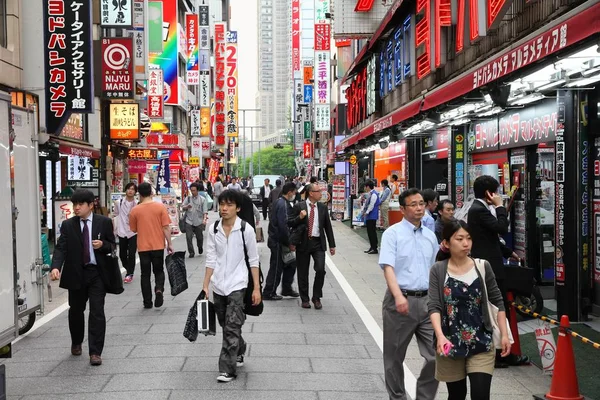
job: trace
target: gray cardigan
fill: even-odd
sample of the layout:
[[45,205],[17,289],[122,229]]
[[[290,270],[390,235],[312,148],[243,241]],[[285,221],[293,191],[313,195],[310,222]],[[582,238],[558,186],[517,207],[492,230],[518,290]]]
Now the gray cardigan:
[[[445,312],[446,308],[444,306],[443,294],[449,259],[435,263],[430,270],[429,286],[428,295],[429,295],[428,308],[429,315],[434,313],[438,313],[442,316]],[[499,311],[505,311],[502,295],[499,289],[491,266],[488,262],[484,260],[485,269],[487,293],[483,292],[483,309],[484,313],[483,317],[486,328],[491,332],[492,331],[491,318],[487,304],[488,298],[491,303],[498,307]],[[481,274],[476,267],[477,274],[481,280]]]

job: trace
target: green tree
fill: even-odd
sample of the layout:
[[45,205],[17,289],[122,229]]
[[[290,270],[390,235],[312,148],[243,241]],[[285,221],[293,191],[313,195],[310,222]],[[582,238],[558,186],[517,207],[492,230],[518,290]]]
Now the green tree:
[[284,146],[278,149],[273,146],[261,149],[259,152],[255,152],[252,158],[248,157],[243,163],[247,176],[250,170],[249,167],[250,160],[252,159],[253,163],[253,171],[254,175],[295,175],[294,149],[290,146]]

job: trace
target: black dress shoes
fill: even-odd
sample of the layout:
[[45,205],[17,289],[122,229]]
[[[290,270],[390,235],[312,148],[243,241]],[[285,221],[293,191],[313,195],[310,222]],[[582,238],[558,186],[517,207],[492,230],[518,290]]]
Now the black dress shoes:
[[299,293],[293,290],[293,289],[289,289],[291,290],[282,291],[281,295],[285,297],[290,297],[297,298],[299,297]]
[[71,354],[75,356],[80,356],[82,353],[82,348],[81,344],[77,345],[72,345],[71,350]]
[[318,310],[322,309],[322,304],[320,300],[321,299],[313,299],[313,303],[315,307],[316,310]]
[[275,294],[271,295],[263,295],[262,299],[265,300],[270,301],[268,300],[274,301],[278,300],[282,300],[283,298],[282,296]]
[[301,307],[305,309],[310,309],[311,307],[310,302],[306,301],[307,302],[302,302]]
[[371,250],[366,253],[368,254],[372,254],[370,255],[377,254],[378,254],[378,250]]

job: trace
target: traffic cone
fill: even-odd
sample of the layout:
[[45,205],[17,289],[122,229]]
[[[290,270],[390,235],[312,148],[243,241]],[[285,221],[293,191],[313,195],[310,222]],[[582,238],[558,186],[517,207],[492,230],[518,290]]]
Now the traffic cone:
[[563,315],[560,322],[558,342],[556,355],[553,374],[550,390],[545,397],[550,400],[583,400],[584,398],[579,391],[578,380],[576,372],[576,368],[573,349],[570,335],[565,328],[570,328],[570,323],[567,315]]
[[507,296],[509,311],[509,323],[514,342],[511,346],[511,354],[515,356],[522,356],[519,334],[517,318],[515,307],[511,304],[514,302],[514,296],[512,292],[507,292]]

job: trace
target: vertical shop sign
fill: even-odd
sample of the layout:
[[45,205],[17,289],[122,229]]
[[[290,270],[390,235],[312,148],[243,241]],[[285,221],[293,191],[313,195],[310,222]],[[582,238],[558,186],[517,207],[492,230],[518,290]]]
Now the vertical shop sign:
[[132,99],[134,95],[133,46],[133,38],[103,38],[101,47],[102,55],[102,97],[110,99]]
[[313,147],[312,143],[308,142],[305,142],[303,145],[303,156],[305,160],[312,159],[313,157]]
[[201,136],[201,129],[200,110],[198,109],[194,109],[189,112],[190,116],[190,134],[192,137],[197,136]]
[[453,195],[453,199],[455,202],[456,208],[462,208],[466,199],[465,180],[465,159],[466,153],[465,140],[465,136],[462,129],[454,130],[453,128],[452,133],[453,138],[452,142],[453,168],[452,167],[453,175],[452,179],[454,190]]
[[227,53],[226,67],[227,105],[227,137],[238,137],[238,53],[238,48],[237,31],[228,31],[227,36],[226,55]]
[[226,145],[225,137],[226,133],[226,89],[227,91],[226,80],[226,24],[223,22],[216,22],[214,27],[215,31],[214,40],[215,68],[215,107],[214,111],[215,141],[215,145],[222,147]]
[[350,194],[355,197],[358,193],[358,164],[356,161],[355,163],[351,163],[350,174]]
[[[149,62],[152,68],[158,67],[162,69],[164,78],[165,94],[164,104],[169,105],[179,105],[178,64],[178,43],[179,37],[177,19],[177,0],[162,0],[162,19],[161,28],[162,48],[160,52],[153,52],[150,50]],[[157,18],[151,11],[149,14],[149,20]],[[153,48],[158,46],[152,46],[152,42],[149,43]],[[154,1],[149,1],[149,4],[154,3]]]
[[367,80],[366,84],[367,88],[366,97],[366,101],[367,115],[369,116],[377,111],[377,101],[376,97],[377,93],[376,86],[376,56],[373,56],[369,61],[367,67]]
[[188,14],[186,16],[187,54],[188,56],[187,69],[187,84],[190,86],[195,86],[199,84],[199,69],[198,58],[199,54],[198,41],[198,14]]
[[207,138],[203,137],[202,139],[201,137],[201,157],[206,159],[210,158],[210,138],[206,137]]
[[76,0],[68,2],[64,0],[48,0],[43,2],[44,43],[44,50],[46,113],[46,129],[49,134],[58,135],[72,113],[92,113],[94,109],[93,71],[91,46],[92,42],[92,17],[90,0]]
[[158,1],[148,1],[148,31],[149,53],[162,53],[163,49],[163,6],[162,2],[157,0]]
[[297,72],[300,72],[300,27],[300,0],[291,0],[292,8],[291,20],[292,32],[292,51],[291,55],[292,59],[292,79],[294,79]]
[[600,283],[600,137],[596,137],[594,140],[594,147],[593,151],[594,155],[593,162],[593,182],[594,180],[593,188],[593,209],[594,213],[593,217],[594,229],[593,227],[594,265],[594,279],[596,283]]
[[[579,136],[579,154],[580,154],[578,170],[579,179],[578,186],[579,199],[581,208],[579,224],[579,229],[581,237],[579,241],[579,253],[581,256],[582,286],[589,288],[589,279],[592,277],[589,270],[590,266],[590,251],[589,247],[590,225],[590,198],[589,179],[590,175],[589,171],[590,145],[588,135],[588,103],[587,96],[582,93],[582,101],[579,102],[578,112],[580,113]],[[584,291],[580,296],[585,297]]]
[[315,81],[316,87],[316,91],[315,102],[318,104],[329,104],[330,99],[329,88],[330,60],[330,51],[315,51],[316,73],[316,77]]
[[330,10],[331,0],[315,0],[315,24],[329,22],[329,16]]
[[145,75],[146,65],[145,37],[143,30],[133,30],[129,32],[129,36],[131,37],[133,45],[133,59],[134,79],[143,79]]
[[128,28],[132,26],[132,0],[101,0],[100,4],[101,14],[101,28]]
[[160,69],[152,69],[149,71],[148,92],[148,114],[149,118],[162,119],[164,116],[164,90],[163,71]]
[[321,24],[314,24],[314,50],[319,51],[330,51],[331,35],[331,25],[327,23]]
[[555,213],[556,217],[555,226],[556,231],[555,240],[556,244],[555,277],[555,282],[557,286],[565,286],[565,265],[563,260],[564,256],[565,232],[565,157],[565,139],[564,134],[565,130],[566,104],[565,93],[559,91],[557,98],[558,111],[556,135],[556,148],[555,152],[556,178],[556,208]]
[[202,144],[202,139],[199,137],[192,137],[191,140],[191,156],[194,157],[199,157],[201,156]]
[[202,137],[211,137],[211,124],[212,126],[211,119],[210,108],[201,108],[200,113],[200,133]]
[[157,194],[161,193],[161,188],[165,188],[167,189],[171,187],[170,176],[170,161],[168,156],[160,159],[159,164],[157,176],[157,183],[156,190]]
[[109,106],[109,138],[115,140],[139,140],[139,103],[124,103],[120,104],[114,103]]

